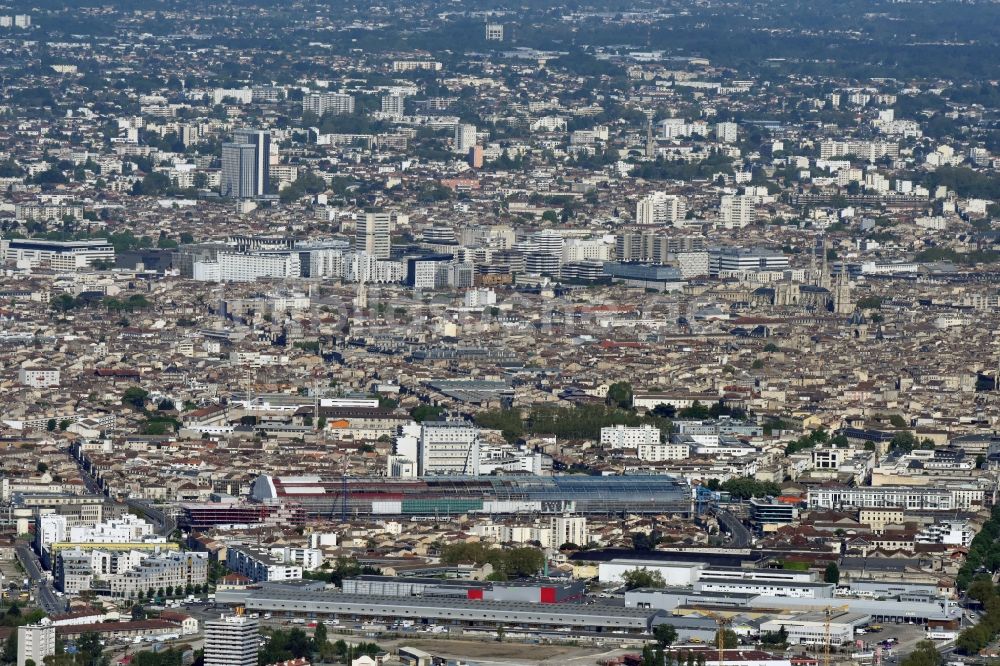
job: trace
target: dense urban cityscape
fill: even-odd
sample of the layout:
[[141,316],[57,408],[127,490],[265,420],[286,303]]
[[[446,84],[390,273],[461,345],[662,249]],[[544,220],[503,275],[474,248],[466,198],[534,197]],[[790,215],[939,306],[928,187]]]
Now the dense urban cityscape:
[[0,12],[0,666],[608,665],[612,666],[984,666],[1000,656],[1000,12],[1000,4],[975,0],[848,0],[844,3],[683,0],[395,2],[230,0],[208,5],[182,0],[5,0]]

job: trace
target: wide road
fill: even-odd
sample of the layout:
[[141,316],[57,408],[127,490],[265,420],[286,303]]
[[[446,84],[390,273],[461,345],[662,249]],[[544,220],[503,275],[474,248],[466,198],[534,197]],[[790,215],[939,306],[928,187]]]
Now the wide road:
[[155,524],[157,533],[161,536],[169,537],[177,528],[176,521],[168,515],[162,510],[156,507],[151,502],[144,500],[128,499],[124,502],[131,508],[143,514],[151,522]]
[[734,515],[722,509],[717,509],[715,514],[724,530],[730,534],[731,538],[731,543],[726,545],[731,548],[746,548],[751,545],[752,539],[749,529]]
[[36,586],[36,599],[40,607],[49,615],[65,612],[66,606],[65,602],[56,595],[48,579],[43,576],[41,564],[33,550],[27,544],[21,543],[16,546],[16,555],[32,583]]

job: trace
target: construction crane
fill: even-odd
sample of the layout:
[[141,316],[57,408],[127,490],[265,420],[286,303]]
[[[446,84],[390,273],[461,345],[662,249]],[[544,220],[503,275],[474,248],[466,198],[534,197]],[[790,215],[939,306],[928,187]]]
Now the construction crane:
[[832,617],[835,612],[841,612],[849,610],[851,606],[845,605],[838,606],[826,606],[824,613],[824,631],[823,654],[823,666],[830,666],[831,636],[831,621]]
[[716,639],[718,651],[718,666],[723,666],[725,646],[725,630],[732,622],[732,618],[720,614],[714,611],[702,608],[694,607],[691,609],[715,621],[717,628],[717,632]]

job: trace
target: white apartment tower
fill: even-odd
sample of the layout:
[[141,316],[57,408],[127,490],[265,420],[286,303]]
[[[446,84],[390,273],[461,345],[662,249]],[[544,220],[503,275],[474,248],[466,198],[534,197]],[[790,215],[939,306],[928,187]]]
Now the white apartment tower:
[[723,122],[717,124],[715,128],[716,137],[717,141],[724,143],[734,143],[737,141],[738,131],[738,127],[736,123],[730,122]]
[[551,543],[554,547],[558,547],[566,543],[570,543],[582,546],[588,544],[590,540],[586,517],[578,516],[564,515],[551,518],[550,528],[552,532]]
[[487,22],[485,29],[485,37],[486,41],[503,41],[504,37],[504,28],[503,24],[494,22]]
[[655,192],[639,200],[637,205],[636,218],[636,223],[642,225],[663,225],[676,224],[684,220],[687,210],[686,198],[675,195],[671,195],[661,192]]
[[38,624],[21,626],[17,628],[17,666],[25,666],[26,662],[30,660],[37,666],[42,666],[44,658],[55,654],[55,626],[45,619]]
[[381,98],[381,112],[389,114],[395,118],[401,118],[404,114],[404,109],[405,97],[400,94],[387,94]]
[[475,125],[459,123],[455,128],[454,142],[453,151],[460,154],[467,154],[472,147],[476,145],[477,137],[476,135],[477,131]]
[[720,204],[720,223],[727,228],[741,228],[753,223],[756,219],[755,197],[747,195],[723,195]]
[[364,252],[378,259],[388,259],[391,251],[391,213],[386,211],[370,210],[365,212],[365,217],[358,221],[356,232],[356,251]]
[[257,666],[259,639],[259,627],[257,621],[241,615],[232,615],[206,621],[204,625],[205,632],[204,659],[205,666]]

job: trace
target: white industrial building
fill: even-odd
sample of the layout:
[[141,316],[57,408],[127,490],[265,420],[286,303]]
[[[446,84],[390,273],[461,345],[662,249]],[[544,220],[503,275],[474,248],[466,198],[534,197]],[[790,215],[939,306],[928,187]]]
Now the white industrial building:
[[660,574],[668,587],[688,587],[693,586],[705,565],[700,563],[666,562],[651,560],[627,559],[617,559],[606,562],[600,562],[598,569],[598,575],[600,583],[621,583],[626,572],[638,569],[643,569]]
[[[826,623],[827,619],[827,612],[811,612],[798,615],[777,617],[761,624],[760,629],[761,633],[777,633],[783,628],[787,632],[789,645],[825,645],[827,633]],[[837,611],[831,611],[829,618],[829,640],[831,645],[838,646],[853,643],[855,630],[870,623],[872,618],[868,614]]]

